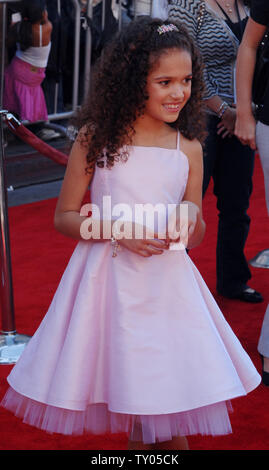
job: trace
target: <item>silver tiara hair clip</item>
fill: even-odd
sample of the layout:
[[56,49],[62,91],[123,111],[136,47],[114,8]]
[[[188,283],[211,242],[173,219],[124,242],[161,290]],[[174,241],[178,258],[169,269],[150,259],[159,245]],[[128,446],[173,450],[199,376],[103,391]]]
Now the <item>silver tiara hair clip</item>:
[[177,27],[173,24],[167,24],[169,25],[164,24],[162,25],[157,28],[157,32],[161,35],[162,34],[173,31],[179,31]]

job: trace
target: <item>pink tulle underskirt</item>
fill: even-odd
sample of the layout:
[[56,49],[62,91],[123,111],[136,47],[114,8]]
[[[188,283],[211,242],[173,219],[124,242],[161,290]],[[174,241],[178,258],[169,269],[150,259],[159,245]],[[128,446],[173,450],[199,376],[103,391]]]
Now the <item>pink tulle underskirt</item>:
[[230,402],[221,402],[187,411],[175,413],[158,415],[138,415],[117,413],[109,411],[106,403],[90,404],[85,411],[71,410],[44,404],[31,399],[20,394],[10,387],[7,391],[1,403],[5,408],[12,412],[18,417],[22,418],[23,422],[51,433],[58,433],[66,435],[81,435],[88,432],[94,434],[117,433],[128,433],[130,439],[134,441],[142,441],[146,444],[171,440],[174,436],[184,436],[197,434],[206,435],[220,435],[232,433],[229,417],[229,413],[232,409]]

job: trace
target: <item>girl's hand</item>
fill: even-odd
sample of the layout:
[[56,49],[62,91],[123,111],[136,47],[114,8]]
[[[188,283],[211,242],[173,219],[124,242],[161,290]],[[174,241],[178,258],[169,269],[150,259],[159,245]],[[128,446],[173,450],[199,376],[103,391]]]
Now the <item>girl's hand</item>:
[[159,255],[169,248],[169,243],[164,240],[152,239],[141,239],[143,240],[135,239],[130,239],[124,238],[118,241],[119,245],[126,248],[130,251],[144,257],[150,257],[153,255]]
[[244,145],[249,145],[252,150],[256,150],[257,149],[256,144],[256,122],[254,116],[251,114],[246,114],[241,116],[237,115],[236,123],[235,128],[235,132],[234,132],[237,137],[241,142]]
[[[183,201],[176,207],[176,213],[172,214],[171,225],[169,232],[172,236],[170,239],[171,242],[176,242],[181,241],[187,248],[190,237],[193,235],[195,229],[198,218],[198,215],[200,211],[199,207],[194,203],[190,201]],[[174,239],[173,234],[173,224],[175,220],[174,230],[180,235]],[[187,206],[187,211],[183,206]]]
[[[162,254],[165,250],[169,249],[169,243],[168,239],[164,240],[158,239],[158,234],[148,233],[146,230],[146,228],[138,224],[133,223],[131,227],[132,231],[132,238],[121,238],[117,237],[117,232],[116,230],[116,238],[119,245],[125,247],[130,251],[144,257],[149,257],[153,255],[158,255]],[[141,234],[139,239],[137,234]]]

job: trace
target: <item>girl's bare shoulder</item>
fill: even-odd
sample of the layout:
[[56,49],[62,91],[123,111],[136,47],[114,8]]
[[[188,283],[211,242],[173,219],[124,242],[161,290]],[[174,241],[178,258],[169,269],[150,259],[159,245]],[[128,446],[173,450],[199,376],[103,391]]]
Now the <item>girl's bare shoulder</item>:
[[202,146],[198,139],[189,140],[181,134],[180,143],[180,148],[184,154],[188,157],[190,165],[191,164],[200,164],[202,160],[203,155],[203,151]]

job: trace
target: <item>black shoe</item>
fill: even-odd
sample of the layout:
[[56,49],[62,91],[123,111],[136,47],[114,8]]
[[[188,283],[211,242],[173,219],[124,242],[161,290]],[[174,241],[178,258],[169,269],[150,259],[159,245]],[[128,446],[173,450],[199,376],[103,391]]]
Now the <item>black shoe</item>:
[[269,386],[269,372],[264,371],[263,366],[264,368],[264,358],[262,354],[260,354],[261,359],[262,363],[262,383],[267,386]]
[[238,299],[242,301],[253,303],[259,303],[263,301],[264,300],[261,294],[253,289],[247,286],[240,294],[238,294],[232,298]]
[[235,295],[230,296],[220,293],[222,295],[225,297],[232,299],[236,299],[247,302],[252,303],[259,303],[263,301],[264,300],[261,294],[248,286],[246,286],[241,292]]

